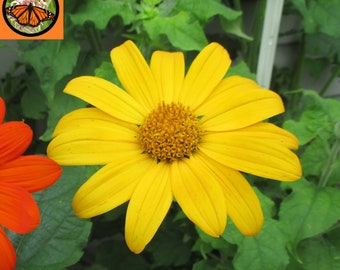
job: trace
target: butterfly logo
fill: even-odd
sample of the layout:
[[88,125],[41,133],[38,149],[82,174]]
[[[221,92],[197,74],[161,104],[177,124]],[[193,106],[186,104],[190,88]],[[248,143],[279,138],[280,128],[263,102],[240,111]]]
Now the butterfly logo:
[[41,22],[48,20],[54,20],[55,16],[53,13],[45,9],[35,6],[34,7],[32,3],[27,4],[29,5],[17,5],[6,7],[6,14],[7,14],[15,18],[18,24],[25,26],[37,27]]

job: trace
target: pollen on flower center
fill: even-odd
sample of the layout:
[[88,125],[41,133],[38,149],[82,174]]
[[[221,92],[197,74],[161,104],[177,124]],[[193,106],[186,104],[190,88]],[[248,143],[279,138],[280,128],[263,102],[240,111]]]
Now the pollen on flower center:
[[186,107],[181,104],[174,104],[176,103],[166,104],[162,103],[146,117],[145,122],[140,126],[138,139],[145,153],[158,160],[158,162],[163,161],[171,162],[184,157],[189,158],[192,152],[198,149],[198,145],[202,134],[199,124],[199,119]]

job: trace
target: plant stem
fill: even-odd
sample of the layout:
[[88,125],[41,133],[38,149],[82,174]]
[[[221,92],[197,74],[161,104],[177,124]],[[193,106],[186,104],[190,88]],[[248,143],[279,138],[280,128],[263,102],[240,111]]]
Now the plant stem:
[[86,28],[86,34],[93,52],[98,53],[102,51],[103,47],[101,42],[100,35],[98,31],[93,24],[88,24]]
[[[237,12],[238,11],[242,12],[242,19],[240,21],[240,28],[243,33],[244,27],[243,20],[244,16],[244,12],[243,12],[240,0],[233,0],[234,8]],[[247,51],[247,43],[242,37],[240,40],[239,38],[241,49],[241,51],[243,55],[246,55]]]
[[262,32],[265,13],[267,0],[261,0],[256,6],[255,16],[256,20],[254,24],[253,33],[252,35],[254,39],[249,49],[249,53],[247,59],[247,63],[251,71],[255,73],[257,68],[257,65],[259,50],[261,40],[261,36]]
[[[299,50],[297,63],[295,68],[295,72],[293,74],[293,78],[290,85],[290,89],[295,90],[296,90],[300,88],[301,76],[304,68],[305,58],[305,38],[303,34],[301,41]],[[297,108],[300,95],[296,93],[294,93],[291,98],[291,100],[289,104],[288,105],[291,111],[294,111],[295,108]]]
[[304,67],[305,57],[305,38],[303,34],[301,41],[298,56],[299,56],[295,70],[294,76],[291,85],[291,89],[294,90],[300,88],[300,84],[302,72]]
[[323,88],[321,89],[320,94],[322,96],[324,96],[328,89],[331,84],[334,80],[336,78],[340,75],[340,65],[338,65],[334,70],[332,74],[328,80],[327,81]]
[[340,138],[337,137],[335,142],[331,149],[327,162],[321,174],[318,185],[321,187],[325,187],[326,186],[333,171],[332,166],[337,158],[340,152]]

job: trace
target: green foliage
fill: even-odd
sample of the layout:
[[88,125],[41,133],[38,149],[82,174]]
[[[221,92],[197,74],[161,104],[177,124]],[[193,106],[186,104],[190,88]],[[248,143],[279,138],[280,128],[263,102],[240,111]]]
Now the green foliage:
[[[108,213],[90,220],[85,220],[75,217],[71,208],[71,201],[77,189],[99,167],[75,168],[65,168],[62,178],[50,188],[34,195],[41,210],[42,223],[35,231],[26,235],[18,235],[8,232],[17,250],[18,270],[61,269],[86,270],[133,269],[181,269],[208,270],[212,269],[257,270],[287,269],[291,270],[340,269],[340,231],[339,227],[340,207],[339,181],[340,176],[340,92],[331,98],[323,98],[329,84],[340,76],[340,31],[339,24],[340,0],[291,0],[285,2],[285,13],[293,13],[301,20],[298,43],[301,47],[296,66],[278,72],[273,82],[274,89],[282,89],[287,110],[282,118],[274,119],[298,137],[300,145],[298,152],[303,168],[303,179],[293,183],[281,183],[247,177],[253,184],[260,199],[265,217],[264,227],[256,237],[244,237],[229,218],[226,230],[220,238],[213,238],[203,233],[190,222],[175,203],[154,238],[141,255],[135,255],[129,251],[124,240],[125,204]],[[188,0],[173,0],[113,1],[95,0],[65,1],[65,39],[58,41],[19,41],[16,50],[18,59],[1,79],[0,96],[5,99],[7,106],[6,120],[24,120],[32,126],[36,134],[30,152],[43,153],[59,119],[72,110],[88,106],[85,102],[63,93],[66,84],[73,78],[83,75],[98,76],[121,86],[110,60],[110,50],[127,39],[134,40],[148,61],[153,50],[184,51],[187,67],[199,50],[212,41],[218,41],[227,48],[234,63],[226,76],[239,75],[256,80],[256,75],[250,72],[248,57],[250,52],[254,51],[254,40],[261,38],[245,31],[243,24],[248,18],[244,17],[243,9],[247,11],[254,25],[262,19],[257,15],[263,13],[247,6],[252,1]],[[308,70],[317,81],[327,67],[332,74],[321,89],[301,90],[300,85],[303,79],[303,71]],[[0,50],[9,48],[8,44],[0,43]]]
[[82,25],[91,18],[97,29],[101,30],[105,29],[108,23],[113,16],[120,16],[123,20],[125,25],[127,25],[133,22],[135,14],[131,8],[135,3],[135,1],[127,0],[129,1],[121,1],[117,0],[109,1],[94,0],[90,1],[83,1],[75,11],[71,13],[71,18],[72,22],[76,25]]
[[283,184],[284,187],[292,189],[291,194],[284,199],[281,205],[279,216],[281,222],[286,230],[289,242],[290,242],[294,248],[301,240],[318,235],[327,230],[338,221],[340,214],[340,192],[337,188],[327,187],[319,188],[313,184],[305,180],[301,180],[295,183]]
[[72,167],[68,168],[64,168],[62,177],[52,186],[33,195],[39,206],[41,215],[41,224],[37,229],[27,235],[9,234],[17,253],[17,264],[16,269],[21,270],[58,270],[75,263],[79,260],[83,253],[81,248],[86,244],[91,228],[91,222],[79,218],[74,215],[71,206],[72,199],[75,192],[85,180],[85,169],[82,167]]
[[340,36],[339,19],[338,15],[340,11],[340,0],[312,0],[308,1],[300,0],[289,0],[288,3],[301,17],[301,21],[303,28],[302,34],[301,51],[306,53],[301,53],[297,65],[296,64],[297,70],[293,77],[292,88],[299,88],[301,81],[301,76],[304,69],[308,71],[314,78],[318,78],[328,70],[331,74],[321,91],[322,94],[326,93],[331,82],[340,75],[340,61],[339,48]]
[[[157,17],[143,23],[146,31],[149,35],[151,40],[159,42],[162,35],[167,35],[170,42],[174,47],[181,48],[184,50],[198,50],[202,49],[204,45],[207,45],[207,41],[200,25],[198,21],[190,22],[190,18],[186,12],[180,12],[174,16],[170,17]],[[187,35],[187,31],[191,33],[191,35]]]

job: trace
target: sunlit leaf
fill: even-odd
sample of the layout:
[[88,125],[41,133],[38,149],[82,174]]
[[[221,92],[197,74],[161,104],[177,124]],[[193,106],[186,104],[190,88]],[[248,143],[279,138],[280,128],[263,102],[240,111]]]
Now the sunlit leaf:
[[158,16],[152,19],[148,20],[144,22],[144,26],[151,40],[158,40],[161,35],[166,35],[172,45],[177,48],[184,50],[201,50],[208,42],[202,29],[198,21],[192,20],[186,12],[180,12],[176,15],[171,17],[166,17]]
[[135,17],[133,10],[131,7],[137,3],[134,1],[127,1],[113,0],[109,1],[95,0],[91,0],[80,3],[79,8],[71,17],[72,22],[77,25],[83,25],[84,22],[88,21],[92,21],[98,29],[104,29],[107,25],[110,19],[115,16],[120,16],[123,20],[126,25],[131,23]]
[[203,22],[207,22],[211,18],[216,15],[220,15],[221,17],[230,21],[236,20],[241,17],[242,13],[243,12],[234,10],[218,1],[214,0],[209,1],[203,0],[194,0],[196,1],[188,0],[182,0],[178,1],[175,9],[179,11],[184,10],[193,14],[199,20]]

